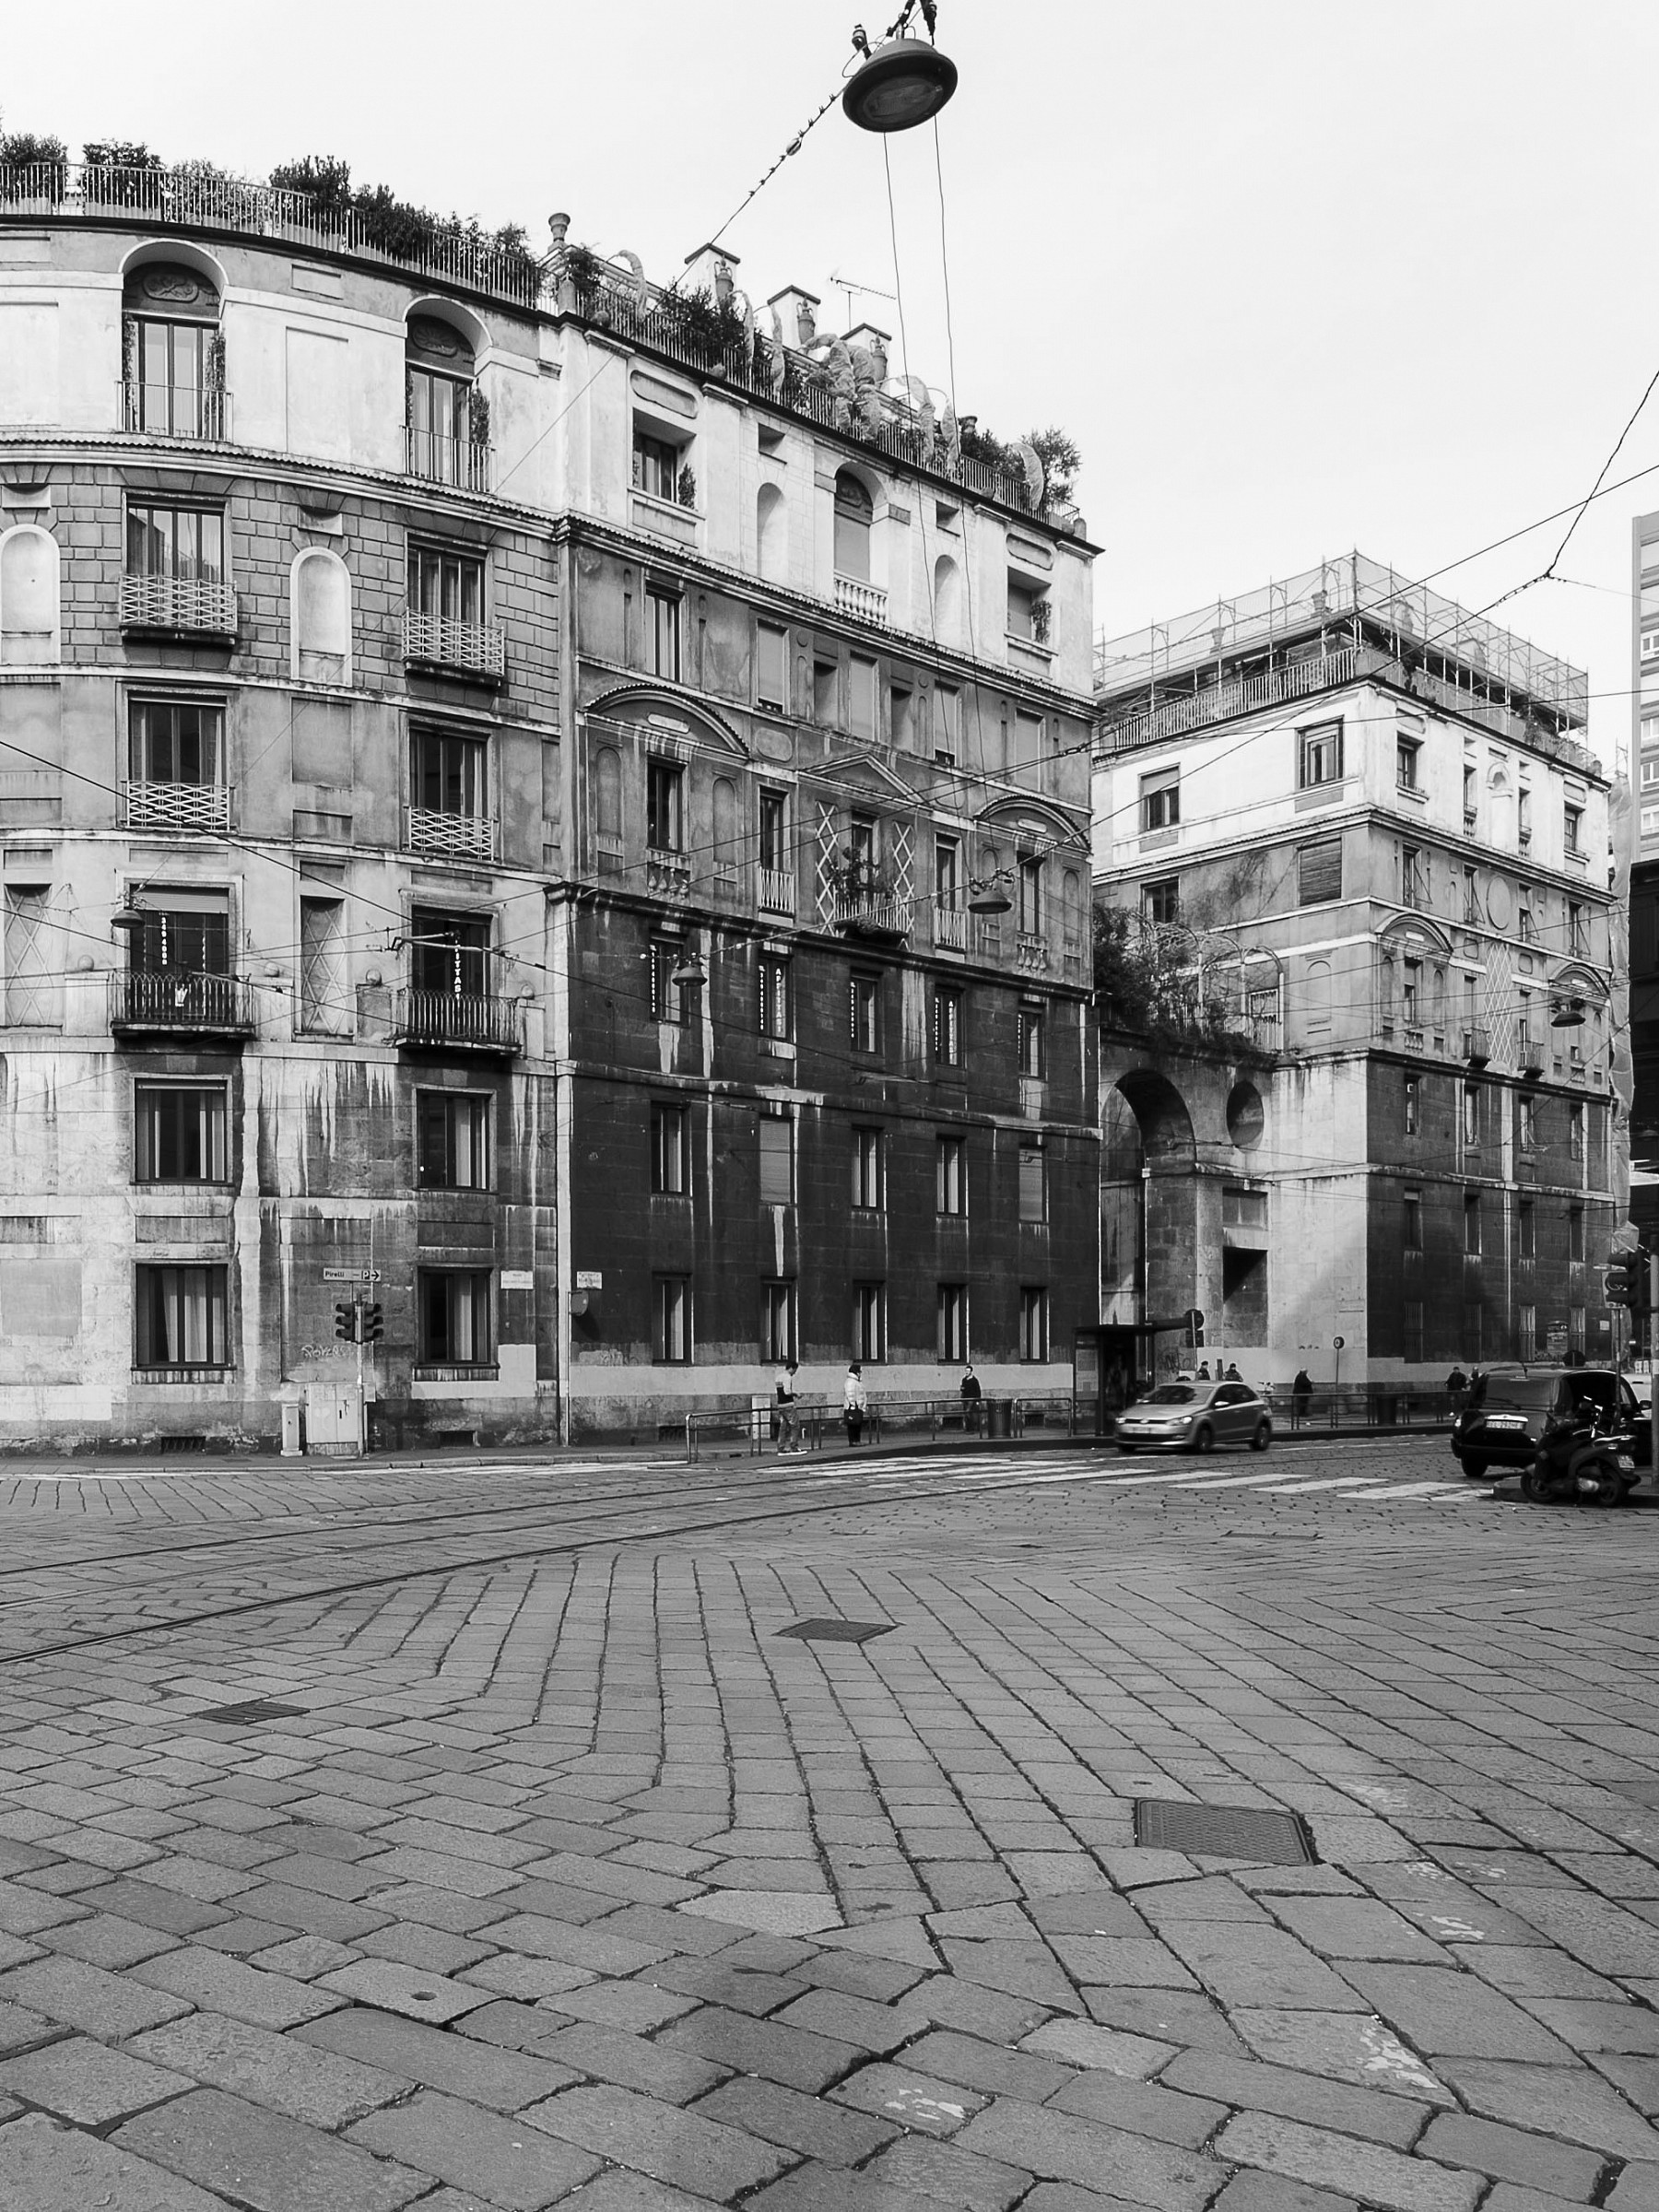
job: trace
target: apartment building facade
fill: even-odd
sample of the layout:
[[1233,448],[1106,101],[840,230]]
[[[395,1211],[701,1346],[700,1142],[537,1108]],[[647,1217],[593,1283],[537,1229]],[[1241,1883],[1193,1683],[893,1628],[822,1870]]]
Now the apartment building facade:
[[[289,1402],[324,1429],[357,1371],[334,1312],[361,1284],[384,1315],[371,1361],[374,1434],[537,1437],[641,1427],[764,1388],[773,1353],[796,1347],[830,1378],[854,1350],[922,1381],[965,1347],[1035,1389],[1095,1272],[1074,1196],[1095,1178],[1093,1078],[1083,1014],[1088,548],[1031,482],[976,465],[891,391],[848,411],[831,386],[847,349],[693,345],[633,269],[568,253],[561,225],[547,257],[453,239],[402,262],[292,192],[56,164],[0,189],[0,839],[7,1118],[0,1150],[0,1441],[272,1438]],[[996,877],[1026,901],[1008,917],[969,915],[970,886]]]
[[1454,1365],[1615,1348],[1600,1275],[1628,1186],[1628,1131],[1614,1110],[1615,940],[1606,779],[1584,744],[1584,677],[1358,555],[1100,649],[1095,794],[1096,894],[1125,912],[1167,968],[1190,976],[1218,1039],[1205,1076],[1171,1074],[1123,1042],[1102,1044],[1104,1318],[1205,1311],[1207,1338],[1253,1380],[1435,1383]]

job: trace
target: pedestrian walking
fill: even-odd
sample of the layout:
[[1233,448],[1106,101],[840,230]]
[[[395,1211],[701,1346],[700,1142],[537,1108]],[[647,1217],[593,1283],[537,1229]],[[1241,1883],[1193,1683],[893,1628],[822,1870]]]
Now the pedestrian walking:
[[796,1400],[795,1384],[797,1362],[792,1358],[778,1372],[775,1379],[776,1419],[780,1454],[798,1450],[798,1420],[794,1408]]
[[1293,1407],[1293,1421],[1296,1426],[1307,1421],[1312,1386],[1312,1381],[1304,1367],[1298,1371],[1292,1383]]
[[1462,1409],[1469,1387],[1469,1379],[1459,1365],[1455,1365],[1447,1376],[1445,1387],[1453,1415]]
[[843,1411],[849,1443],[854,1447],[860,1443],[868,1402],[860,1362],[854,1360],[850,1364],[843,1389]]
[[1226,1369],[1224,1379],[1230,1382],[1241,1382],[1242,1378],[1235,1362],[1230,1361]]
[[959,1386],[965,1432],[976,1434],[980,1432],[982,1422],[982,1392],[981,1382],[971,1361],[965,1369]]

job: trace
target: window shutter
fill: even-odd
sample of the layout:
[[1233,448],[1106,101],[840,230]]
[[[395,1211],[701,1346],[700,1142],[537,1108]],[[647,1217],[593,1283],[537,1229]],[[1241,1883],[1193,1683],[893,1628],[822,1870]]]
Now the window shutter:
[[1342,896],[1342,848],[1340,839],[1331,838],[1303,846],[1299,851],[1300,883],[1299,904],[1304,906],[1339,900]]

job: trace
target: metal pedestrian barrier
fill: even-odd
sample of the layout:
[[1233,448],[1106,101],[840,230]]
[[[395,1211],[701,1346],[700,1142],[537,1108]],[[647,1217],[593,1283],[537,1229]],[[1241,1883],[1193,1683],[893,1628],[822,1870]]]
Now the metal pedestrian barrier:
[[[865,1414],[862,1442],[875,1444],[909,1438],[932,1443],[955,1436],[965,1441],[1021,1438],[1034,1431],[1069,1438],[1078,1433],[1079,1404],[1068,1394],[990,1394],[979,1401],[977,1421],[960,1397],[870,1398]],[[774,1448],[777,1405],[757,1398],[749,1407],[697,1411],[685,1416],[687,1460],[695,1463],[705,1447],[733,1443],[756,1457]],[[810,1453],[846,1441],[841,1406],[828,1401],[795,1400],[793,1407],[798,1443]],[[1083,1408],[1086,1434],[1092,1426],[1092,1406]]]

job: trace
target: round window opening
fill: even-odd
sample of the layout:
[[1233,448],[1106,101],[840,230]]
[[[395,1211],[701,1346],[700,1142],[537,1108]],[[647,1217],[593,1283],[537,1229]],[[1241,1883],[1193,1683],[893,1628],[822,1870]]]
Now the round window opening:
[[1265,1110],[1260,1093],[1251,1082],[1241,1081],[1234,1086],[1227,1100],[1226,1116],[1230,1135],[1235,1147],[1247,1151],[1253,1150],[1261,1143],[1265,1129]]

